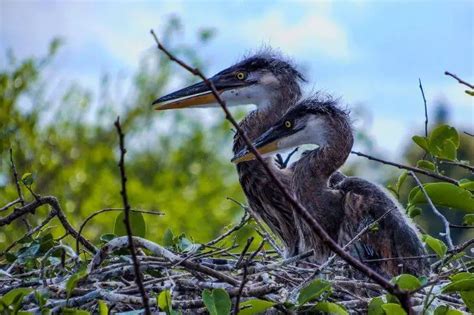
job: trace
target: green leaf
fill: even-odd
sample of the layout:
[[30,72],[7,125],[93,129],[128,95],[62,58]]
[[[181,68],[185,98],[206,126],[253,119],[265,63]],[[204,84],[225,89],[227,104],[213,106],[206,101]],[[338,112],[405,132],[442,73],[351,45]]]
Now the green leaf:
[[72,292],[76,286],[79,281],[87,276],[87,270],[80,270],[74,274],[67,280],[66,285],[67,298],[69,298],[71,296]]
[[442,291],[443,293],[447,293],[463,291],[473,291],[474,293],[474,278],[470,278],[468,279],[464,279],[457,281],[451,283],[445,286]]
[[20,307],[24,297],[29,294],[34,290],[30,288],[19,288],[11,290],[0,298],[0,305],[3,304],[10,307],[10,308],[13,312],[11,313],[14,314],[18,311]]
[[117,237],[117,235],[112,233],[105,233],[107,234],[102,234],[100,237],[100,241],[104,242],[102,243],[107,243],[113,239]]
[[383,310],[384,310],[386,315],[400,315],[407,314],[405,310],[398,304],[394,303],[388,303],[381,306]]
[[238,313],[238,315],[253,315],[262,313],[276,304],[276,303],[259,299],[250,299],[248,300],[239,304],[241,310]]
[[448,306],[443,305],[437,307],[434,312],[433,315],[463,315],[464,313],[458,310],[452,309]]
[[409,291],[414,290],[420,287],[422,285],[421,284],[420,280],[416,277],[412,275],[408,274],[403,274],[394,278],[394,283],[398,285],[400,289],[407,290]]
[[474,181],[472,181],[468,179],[461,179],[459,182],[459,186],[464,189],[471,191],[474,191]]
[[439,125],[430,133],[429,138],[430,147],[433,146],[440,146],[447,140],[448,140],[452,141],[456,148],[458,148],[460,144],[460,139],[457,131],[455,128],[448,125]]
[[299,292],[298,301],[298,305],[303,305],[308,302],[320,296],[325,292],[330,290],[331,288],[331,284],[327,281],[321,279],[317,279],[313,281]]
[[429,235],[423,235],[422,239],[440,258],[444,257],[447,251],[447,246],[440,240],[433,237]]
[[98,303],[99,315],[107,315],[109,314],[109,310],[107,305],[105,301],[102,300],[98,300]]
[[202,296],[203,301],[209,311],[210,315],[226,315],[230,314],[231,308],[231,301],[229,296],[227,292],[223,289],[213,289],[212,292],[207,289],[203,291]]
[[172,299],[170,290],[166,290],[161,292],[160,293],[157,300],[158,307],[167,314],[171,314],[172,310]]
[[464,216],[463,220],[463,224],[469,226],[470,226],[474,225],[474,214],[468,214]]
[[385,315],[385,313],[381,306],[385,303],[382,297],[374,297],[370,302],[368,306],[368,315]]
[[430,161],[424,160],[419,160],[417,163],[417,167],[420,168],[425,169],[431,171],[436,171],[436,167],[435,164]]
[[460,291],[460,295],[462,299],[471,312],[474,312],[474,291],[472,290],[470,291]]
[[412,139],[417,145],[423,149],[428,152],[429,150],[429,146],[428,141],[425,137],[419,136],[413,136]]
[[171,230],[172,229],[167,228],[165,231],[163,238],[163,245],[166,247],[172,247],[174,244],[174,236]]
[[451,281],[452,282],[459,281],[461,280],[474,278],[474,274],[469,272],[461,272],[450,276],[449,278]]
[[446,159],[452,160],[456,160],[456,152],[458,147],[460,143],[460,139],[456,129],[447,125],[440,125],[433,130],[430,135],[428,140],[429,146],[429,152],[434,156]]
[[[145,237],[146,233],[146,223],[143,217],[142,213],[136,212],[130,212],[129,215],[130,223],[132,230],[134,236]],[[124,223],[125,214],[124,210],[118,214],[115,220],[114,234],[121,236],[127,235],[126,227]]]
[[324,302],[319,302],[315,305],[314,309],[317,310],[324,312],[328,314],[341,315],[345,315],[349,314],[343,307],[337,304],[329,302],[323,301]]
[[[444,182],[432,183],[424,184],[423,187],[434,204],[446,207],[458,209],[474,213],[474,198],[471,192],[453,184]],[[427,203],[425,196],[419,187],[414,187],[409,194],[409,204],[414,205]]]
[[34,183],[34,179],[32,173],[25,173],[21,178],[22,183],[26,186],[30,186]]
[[412,205],[407,208],[407,211],[410,218],[413,218],[419,215],[421,215],[422,211],[422,209],[413,205]]

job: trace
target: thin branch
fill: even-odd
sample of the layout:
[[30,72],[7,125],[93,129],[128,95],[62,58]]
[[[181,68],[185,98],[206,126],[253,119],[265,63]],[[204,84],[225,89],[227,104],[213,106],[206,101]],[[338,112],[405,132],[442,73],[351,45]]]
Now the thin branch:
[[28,213],[32,213],[38,208],[43,205],[48,204],[53,208],[54,213],[58,218],[67,232],[72,236],[80,241],[90,252],[95,253],[97,250],[95,246],[86,239],[79,234],[72,226],[67,219],[62,210],[58,201],[55,197],[51,196],[42,196],[28,204],[23,207],[17,209],[9,215],[0,219],[0,227],[8,224]]
[[445,229],[444,230],[444,236],[447,242],[448,246],[448,247],[451,251],[454,247],[451,236],[450,231],[450,224],[449,222],[444,215],[440,213],[433,203],[431,199],[425,189],[423,185],[418,178],[414,173],[415,172],[410,171],[409,173],[411,177],[413,177],[417,184],[417,185],[420,189],[424,195],[426,200],[436,216],[442,220]]
[[382,163],[383,164],[390,165],[396,167],[400,169],[404,169],[417,173],[441,180],[457,185],[459,185],[458,181],[449,177],[439,174],[426,170],[415,167],[404,165],[397,163],[384,160],[359,152],[355,151],[351,151],[351,153],[359,156],[364,157],[370,160]]
[[424,104],[425,122],[425,137],[428,137],[428,116],[427,107],[427,103],[424,92],[421,80],[419,77],[419,88],[421,92]]
[[239,223],[240,224],[235,225],[230,229],[218,237],[212,240],[205,244],[203,245],[207,247],[208,247],[213,245],[219,242],[238,230],[244,226],[250,219],[250,217],[247,211],[245,211]]
[[[192,261],[186,260],[183,261],[182,258],[160,245],[139,237],[133,236],[133,242],[135,246],[145,248],[157,256],[167,259],[169,262],[174,263],[180,262],[180,265],[192,270],[200,272],[235,286],[239,285],[238,281],[232,277]],[[127,235],[122,237],[118,237],[113,239],[100,249],[95,255],[88,267],[89,273],[95,270],[107,256],[114,251],[128,246],[128,239]]]
[[[79,229],[79,235],[82,235],[82,231],[87,223],[89,221],[94,217],[100,214],[105,212],[116,211],[122,211],[125,209],[123,208],[105,208],[100,210],[99,210],[91,214],[84,220]],[[156,215],[164,215],[163,213],[155,211],[151,211],[136,209],[130,209],[131,212],[142,213]],[[79,254],[79,243],[80,242],[76,241],[76,253]]]
[[[13,154],[13,150],[10,146],[9,150],[11,166],[13,177],[17,191],[19,201],[23,207],[25,204],[24,198],[23,196],[19,181],[15,163],[14,164]],[[28,231],[32,228],[28,221],[25,217],[24,218],[23,216],[22,221],[25,225]]]
[[242,278],[239,288],[238,293],[236,297],[233,314],[236,315],[239,313],[239,308],[240,310],[239,304],[240,306],[240,301],[242,294],[244,288],[247,281],[247,265],[246,263],[243,267],[243,271]]
[[11,207],[15,205],[16,204],[21,202],[21,200],[22,199],[18,198],[17,199],[12,201],[8,203],[4,206],[0,208],[0,212],[7,210]]
[[144,288],[143,283],[142,275],[140,271],[140,266],[137,257],[133,240],[133,235],[131,226],[130,221],[130,210],[131,208],[128,201],[128,197],[127,193],[126,186],[127,179],[125,171],[125,162],[124,162],[126,151],[124,139],[124,135],[121,128],[119,116],[114,123],[119,137],[120,155],[120,160],[118,164],[120,170],[121,182],[121,189],[120,193],[122,197],[123,205],[125,211],[124,214],[124,223],[126,228],[128,239],[128,243],[129,249],[131,253],[135,274],[135,280],[136,284],[139,289],[141,296],[146,315],[151,315],[151,312],[148,300],[148,297]]
[[470,225],[463,225],[451,224],[451,222],[449,226],[452,228],[463,229],[474,229],[474,226]]
[[457,162],[449,161],[439,160],[440,164],[444,164],[456,166],[467,169],[468,170],[472,173],[474,173],[474,167],[469,165]]
[[458,81],[458,83],[462,84],[470,88],[470,89],[474,89],[474,85],[471,84],[459,78],[458,76],[447,71],[445,71],[444,74],[453,78]]
[[465,134],[469,136],[474,137],[474,134],[472,134],[466,131],[464,131],[464,135]]
[[213,83],[206,78],[198,69],[192,68],[182,61],[173,56],[159,41],[153,30],[150,31],[157,45],[158,49],[165,53],[170,59],[180,65],[185,69],[202,79],[212,92],[214,97],[220,105],[224,112],[226,118],[236,129],[238,133],[243,139],[249,149],[260,163],[267,174],[281,192],[285,198],[299,215],[307,222],[316,235],[320,237],[323,242],[350,265],[361,272],[380,285],[389,292],[397,296],[405,309],[410,313],[412,313],[410,297],[405,291],[399,289],[398,286],[391,283],[385,278],[378,273],[343,250],[330,236],[323,228],[317,220],[289,193],[264,160],[255,147],[252,142],[247,136],[229,111],[225,103],[221,98]]

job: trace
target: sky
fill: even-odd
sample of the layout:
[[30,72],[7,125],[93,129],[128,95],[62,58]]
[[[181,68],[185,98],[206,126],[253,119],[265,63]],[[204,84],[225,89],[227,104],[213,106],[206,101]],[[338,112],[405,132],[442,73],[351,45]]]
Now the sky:
[[44,55],[51,39],[61,36],[66,42],[51,68],[63,82],[76,81],[96,91],[101,77],[105,73],[133,74],[137,68],[141,57],[154,46],[148,30],[152,28],[159,33],[169,16],[176,15],[181,18],[184,29],[180,34],[183,40],[191,39],[202,27],[214,27],[217,31],[215,38],[201,51],[209,67],[209,75],[229,66],[244,54],[268,44],[289,56],[303,69],[308,81],[305,90],[309,92],[320,90],[341,98],[342,102],[354,110],[361,106],[371,113],[371,118],[354,122],[357,128],[364,126],[374,138],[379,151],[388,156],[398,154],[406,144],[408,137],[422,130],[424,121],[424,108],[417,80],[422,79],[430,113],[440,99],[447,101],[453,126],[474,133],[474,98],[464,93],[464,88],[442,73],[446,70],[474,83],[474,1],[301,1],[55,1],[0,0],[0,67],[5,65],[5,49],[10,48],[19,58]]

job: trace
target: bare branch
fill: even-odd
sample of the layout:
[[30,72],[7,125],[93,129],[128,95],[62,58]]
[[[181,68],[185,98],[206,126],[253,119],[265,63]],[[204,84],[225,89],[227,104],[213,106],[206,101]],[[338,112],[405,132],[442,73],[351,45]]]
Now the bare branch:
[[58,216],[58,218],[67,232],[75,238],[79,240],[90,252],[95,253],[97,250],[93,244],[92,244],[86,239],[78,234],[78,233],[71,225],[64,214],[60,206],[58,201],[55,197],[51,196],[42,196],[28,204],[23,207],[17,209],[9,215],[0,219],[0,227],[8,224],[28,213],[32,213],[41,206],[46,204],[50,205],[53,209],[54,215]]
[[421,79],[419,79],[419,86],[422,96],[424,104],[425,122],[425,137],[428,137],[428,116],[427,107],[427,103],[424,92],[422,84]]
[[474,89],[474,85],[471,84],[459,78],[458,76],[447,71],[445,71],[444,74],[453,78],[458,81],[458,83],[462,84],[470,88],[470,89]]
[[124,223],[126,228],[128,239],[128,246],[131,253],[135,274],[135,280],[136,284],[139,289],[141,296],[146,315],[151,315],[151,312],[148,300],[148,297],[144,288],[143,283],[142,275],[140,271],[140,266],[137,257],[133,240],[133,235],[131,226],[130,221],[130,210],[131,208],[128,201],[128,197],[126,187],[126,183],[127,179],[125,171],[125,160],[124,162],[126,151],[125,144],[124,135],[121,128],[120,120],[118,116],[115,125],[119,137],[120,155],[120,160],[118,165],[120,170],[121,182],[121,189],[120,193],[122,197],[123,205],[125,213],[124,218]]
[[[25,203],[20,185],[16,168],[13,157],[13,150],[10,146],[9,150],[11,166],[13,177],[17,191],[19,201],[23,207]],[[28,230],[30,230],[31,226],[26,217],[22,217],[22,221]]]
[[456,185],[460,185],[458,181],[449,177],[439,174],[426,170],[415,167],[405,165],[380,159],[360,152],[352,151],[351,153],[359,156],[364,157],[370,160],[382,163],[383,164],[390,165],[396,167],[400,169],[404,169],[421,174],[434,178],[448,182]]
[[444,225],[444,236],[447,242],[448,246],[448,247],[451,251],[454,247],[451,237],[450,230],[450,224],[449,222],[444,215],[440,213],[433,203],[431,199],[425,189],[423,185],[418,178],[414,173],[415,172],[410,171],[409,173],[411,177],[413,177],[417,184],[417,185],[420,189],[424,195],[428,203],[436,216],[441,219]]

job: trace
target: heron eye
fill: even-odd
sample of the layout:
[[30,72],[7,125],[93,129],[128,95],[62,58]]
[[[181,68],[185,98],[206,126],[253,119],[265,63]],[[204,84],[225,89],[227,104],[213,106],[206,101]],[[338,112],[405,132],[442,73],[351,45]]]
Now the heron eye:
[[287,120],[284,124],[286,128],[291,128],[292,126],[292,125],[291,121]]
[[243,72],[240,71],[236,73],[236,78],[240,80],[244,80],[247,76],[248,75],[244,72]]

